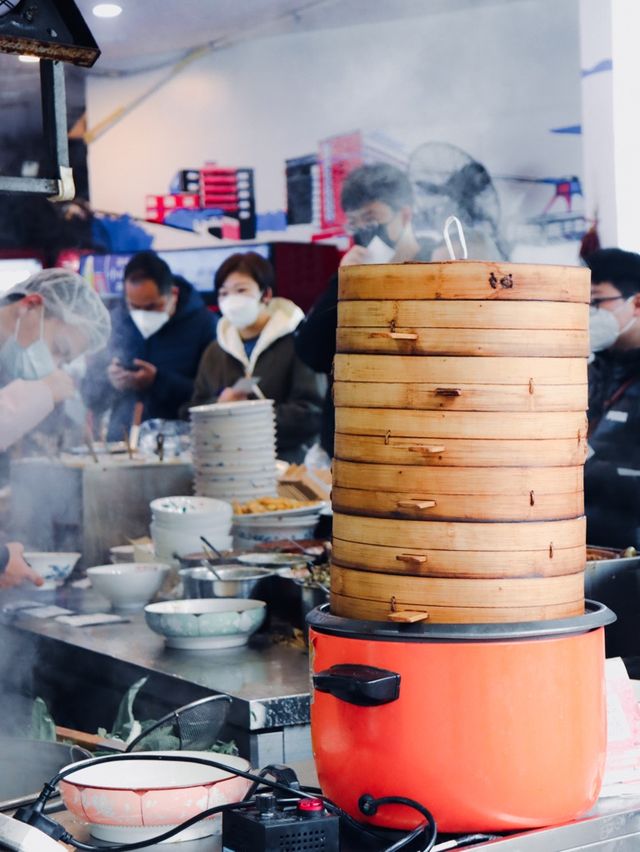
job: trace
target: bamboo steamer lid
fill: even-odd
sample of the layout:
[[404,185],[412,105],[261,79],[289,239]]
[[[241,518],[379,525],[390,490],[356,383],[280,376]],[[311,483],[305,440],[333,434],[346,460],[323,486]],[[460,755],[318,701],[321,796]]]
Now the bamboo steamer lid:
[[354,542],[345,540],[334,535],[332,554],[334,563],[345,567],[389,573],[449,577],[514,577],[518,576],[541,577],[576,573],[584,569],[586,557],[586,548],[584,543],[573,547],[561,548],[547,546],[537,550],[495,552],[440,550],[404,546],[400,540],[391,546]]
[[[519,607],[478,607],[440,606],[396,605],[397,616],[393,619],[406,622],[425,621],[429,623],[506,623],[551,620],[572,617],[584,614],[584,600],[552,605],[535,604]],[[330,606],[332,614],[351,619],[380,621],[391,620],[390,604],[386,602],[346,597],[332,592],[330,598]]]
[[441,550],[500,552],[540,550],[547,548],[552,553],[559,548],[584,546],[586,525],[584,517],[561,520],[519,523],[489,523],[477,522],[402,520],[349,515],[335,511],[333,521],[333,531],[335,536],[344,540],[376,545]]
[[528,440],[455,439],[400,437],[389,435],[352,435],[336,432],[334,454],[336,458],[358,462],[368,462],[388,464],[413,465],[425,467],[440,466],[482,467],[509,466],[573,466],[583,464],[587,451],[587,441],[585,432],[577,437],[560,439]]
[[587,268],[464,261],[453,261],[440,263],[420,263],[388,264],[342,267],[339,272],[339,300],[423,300],[427,299],[454,300],[544,301],[590,303],[590,272]]
[[589,353],[589,335],[587,330],[540,330],[496,329],[440,329],[400,328],[391,332],[373,328],[338,328],[336,340],[337,353],[403,354],[408,355],[439,355],[481,357],[533,357],[537,356],[572,357],[587,357]]
[[338,305],[338,328],[378,328],[392,331],[413,328],[444,329],[512,330],[516,329],[546,331],[555,330],[587,332],[589,325],[589,308],[586,303],[530,302],[525,303],[469,300],[454,300],[448,301],[419,299],[402,301],[388,299],[372,301],[366,300],[340,301]]
[[440,441],[450,438],[501,440],[529,440],[573,438],[576,442],[586,435],[587,425],[585,412],[515,412],[506,417],[500,412],[431,411],[426,410],[338,407],[335,412],[336,431],[343,434],[385,436],[389,438],[398,436]]
[[537,387],[526,385],[478,385],[460,384],[456,387],[443,387],[430,383],[411,384],[407,383],[333,382],[333,403],[339,407],[349,407],[473,411],[583,411],[587,408],[588,385],[541,385]]
[[431,383],[441,387],[457,387],[461,384],[498,385],[514,385],[529,388],[534,392],[541,385],[584,385],[588,384],[586,359],[582,358],[533,357],[483,358],[448,356],[430,356],[418,357],[407,355],[337,354],[334,363],[334,379],[338,381],[384,383]]

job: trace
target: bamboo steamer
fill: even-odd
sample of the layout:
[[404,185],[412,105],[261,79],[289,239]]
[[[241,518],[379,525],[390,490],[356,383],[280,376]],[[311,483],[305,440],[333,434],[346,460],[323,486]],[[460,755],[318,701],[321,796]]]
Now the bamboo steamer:
[[346,300],[476,300],[572,302],[588,304],[590,300],[590,270],[574,267],[548,266],[470,261],[441,263],[389,264],[341,267],[339,275],[339,300]]
[[382,546],[480,552],[494,552],[527,551],[548,549],[551,555],[558,549],[583,546],[585,541],[585,518],[581,517],[565,520],[519,523],[492,523],[474,522],[405,520],[349,515],[334,511],[333,524],[334,535],[343,540]]
[[440,441],[448,439],[528,440],[573,438],[577,442],[586,436],[587,424],[584,412],[513,412],[508,418],[499,412],[434,411],[426,410],[338,407],[335,412],[337,432],[344,434],[395,437],[410,437]]
[[460,384],[456,387],[442,387],[432,383],[383,383],[338,381],[333,384],[333,398],[335,406],[342,407],[473,411],[583,411],[587,408],[588,388],[587,384],[565,385],[478,385]]
[[550,355],[568,358],[587,357],[589,353],[589,335],[587,329],[573,330],[541,330],[499,329],[474,329],[420,328],[397,328],[393,331],[373,328],[337,328],[336,351],[340,353],[353,353],[468,356],[475,357],[532,357]]
[[334,363],[334,381],[385,383],[430,383],[440,387],[456,388],[461,385],[514,385],[528,388],[533,394],[540,386],[577,385],[587,385],[587,366],[585,358],[527,357],[488,357],[484,358],[432,356],[417,357],[405,355],[337,354]]
[[560,619],[584,614],[584,601],[580,600],[554,605],[543,604],[514,607],[487,607],[431,606],[396,604],[396,617],[392,618],[389,602],[347,597],[332,592],[330,596],[330,606],[332,614],[352,619],[377,621],[394,620],[407,622],[424,621],[428,623],[453,623],[457,624],[478,623],[506,623]]
[[583,594],[584,580],[581,572],[547,578],[542,582],[535,578],[468,579],[432,577],[415,577],[355,570],[334,565],[331,569],[331,592],[344,598],[371,601],[382,603],[390,614],[398,608],[428,610],[431,620],[441,620],[432,616],[432,607],[436,610],[442,607],[459,610],[479,610],[485,615],[494,608],[513,610],[514,616],[511,620],[516,621],[515,612],[524,607],[574,607],[573,614],[577,614],[584,605]]
[[416,519],[461,519],[491,521],[514,521],[547,520],[576,517],[584,512],[582,467],[541,468],[442,468],[428,469],[377,464],[372,465],[352,463],[336,460],[333,465],[333,508],[345,513]]
[[544,577],[576,573],[584,569],[586,558],[586,548],[584,543],[573,547],[562,548],[543,546],[538,550],[495,552],[475,552],[408,547],[398,540],[391,546],[348,541],[334,535],[332,555],[335,564],[351,568],[397,574],[407,574],[421,576],[498,578],[503,577]]
[[350,328],[378,328],[393,332],[411,328],[448,329],[538,330],[542,331],[557,330],[584,331],[588,329],[589,306],[581,303],[531,302],[526,303],[464,300],[442,301],[421,299],[410,300],[341,301],[338,306],[338,326],[343,329]]
[[392,435],[353,435],[336,432],[334,454],[336,458],[358,462],[366,462],[434,467],[486,467],[505,466],[518,467],[573,466],[583,464],[587,453],[586,433],[576,438],[534,440],[488,440],[399,437]]

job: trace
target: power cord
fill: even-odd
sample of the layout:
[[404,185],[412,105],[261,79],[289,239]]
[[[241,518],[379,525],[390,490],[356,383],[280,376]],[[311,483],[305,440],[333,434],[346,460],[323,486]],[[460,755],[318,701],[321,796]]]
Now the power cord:
[[[85,852],[104,852],[104,847],[98,847],[76,840],[58,823],[46,815],[43,811],[49,799],[56,791],[56,784],[80,770],[93,766],[118,761],[155,760],[169,762],[185,762],[213,767],[253,782],[250,791],[253,795],[262,785],[296,799],[321,798],[328,810],[344,819],[349,825],[360,833],[379,840],[379,836],[360,824],[335,804],[318,793],[315,788],[301,788],[294,771],[287,767],[276,765],[267,766],[258,774],[230,767],[222,762],[202,757],[137,753],[133,754],[116,754],[90,759],[62,770],[46,783],[35,802],[18,810],[14,816],[17,820],[33,826],[55,840],[59,840]],[[390,846],[385,852],[396,852],[404,848],[424,834],[426,845],[423,852],[430,852],[435,842],[437,831],[435,820],[428,809],[416,801],[403,797],[383,797],[377,799],[367,793],[359,799],[360,811],[367,816],[375,815],[379,807],[386,805],[404,805],[418,811],[426,821],[399,841]],[[240,803],[229,803],[206,810],[175,827],[155,837],[143,841],[109,847],[111,852],[132,852],[169,839],[202,820],[226,811],[251,807],[254,803],[246,798]],[[271,780],[268,775],[274,775],[278,780]]]

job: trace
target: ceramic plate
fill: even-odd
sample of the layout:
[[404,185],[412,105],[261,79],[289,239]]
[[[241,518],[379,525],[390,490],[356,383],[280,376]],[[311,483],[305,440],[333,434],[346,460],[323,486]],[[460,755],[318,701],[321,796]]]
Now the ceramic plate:
[[259,518],[266,518],[293,517],[302,516],[310,514],[316,514],[323,510],[327,505],[325,501],[319,501],[314,503],[296,508],[264,512],[259,512],[247,514],[234,514],[233,521],[235,523],[249,522],[254,519]]

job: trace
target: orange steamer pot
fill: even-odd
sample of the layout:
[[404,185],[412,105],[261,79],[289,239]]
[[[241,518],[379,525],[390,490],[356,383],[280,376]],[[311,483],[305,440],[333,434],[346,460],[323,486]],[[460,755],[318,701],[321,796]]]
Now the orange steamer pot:
[[408,797],[422,803],[434,814],[439,830],[448,833],[526,829],[564,823],[589,810],[599,795],[606,753],[606,719],[604,665],[604,626],[614,621],[616,616],[602,604],[586,601],[585,615],[554,621],[481,625],[403,625],[351,620],[331,615],[326,605],[313,610],[308,617],[313,688],[311,710],[312,743],[319,780],[324,794],[359,821],[396,829],[411,829],[420,821],[414,810],[398,805],[381,807],[374,817],[366,818],[357,804],[363,795]]

